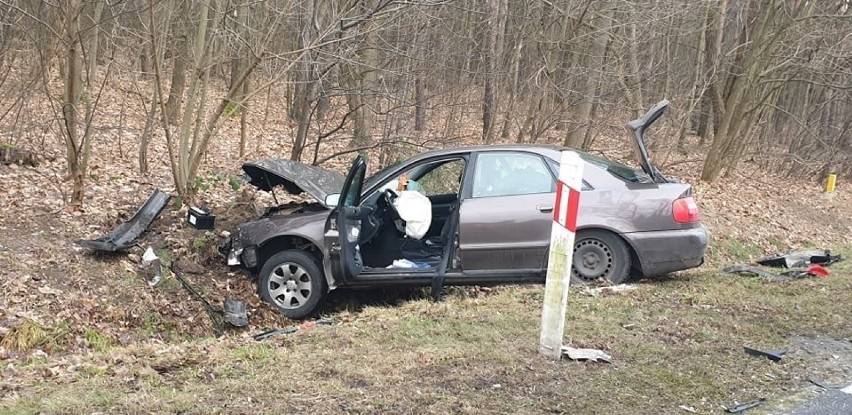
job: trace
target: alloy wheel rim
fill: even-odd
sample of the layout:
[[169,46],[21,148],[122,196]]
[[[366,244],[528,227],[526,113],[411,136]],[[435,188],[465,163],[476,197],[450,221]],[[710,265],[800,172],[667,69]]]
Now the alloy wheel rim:
[[311,282],[311,276],[303,267],[298,264],[290,262],[285,262],[276,266],[270,274],[268,281],[268,290],[271,298],[276,304],[285,309],[294,309],[305,305],[310,298],[312,293]]

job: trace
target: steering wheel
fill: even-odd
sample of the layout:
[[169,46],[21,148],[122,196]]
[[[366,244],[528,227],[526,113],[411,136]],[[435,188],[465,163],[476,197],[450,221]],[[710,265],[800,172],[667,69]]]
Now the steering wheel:
[[388,206],[391,213],[394,219],[401,219],[401,217],[393,202],[395,201],[398,196],[392,189],[386,189],[382,192],[382,196]]

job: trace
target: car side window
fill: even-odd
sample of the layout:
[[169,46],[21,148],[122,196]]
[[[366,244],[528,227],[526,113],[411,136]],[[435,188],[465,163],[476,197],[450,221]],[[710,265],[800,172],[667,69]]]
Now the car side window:
[[416,180],[422,188],[421,192],[427,196],[454,194],[458,194],[460,186],[460,180],[465,164],[464,159],[456,159],[443,163],[424,174]]
[[555,191],[555,181],[541,158],[537,155],[514,152],[490,152],[478,154],[473,180],[472,197],[487,197],[545,193]]

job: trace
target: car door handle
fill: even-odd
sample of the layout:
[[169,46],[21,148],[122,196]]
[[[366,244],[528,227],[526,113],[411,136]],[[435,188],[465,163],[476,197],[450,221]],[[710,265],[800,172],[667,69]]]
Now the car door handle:
[[553,211],[553,206],[551,205],[539,205],[535,207],[541,212],[544,213],[548,213]]

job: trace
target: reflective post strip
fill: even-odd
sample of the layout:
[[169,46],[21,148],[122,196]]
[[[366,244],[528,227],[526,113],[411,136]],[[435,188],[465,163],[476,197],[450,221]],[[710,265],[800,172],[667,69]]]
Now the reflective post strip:
[[572,151],[563,151],[561,161],[553,217],[542,317],[539,351],[541,355],[556,360],[560,359],[571,271],[578,211],[584,164],[578,154]]

